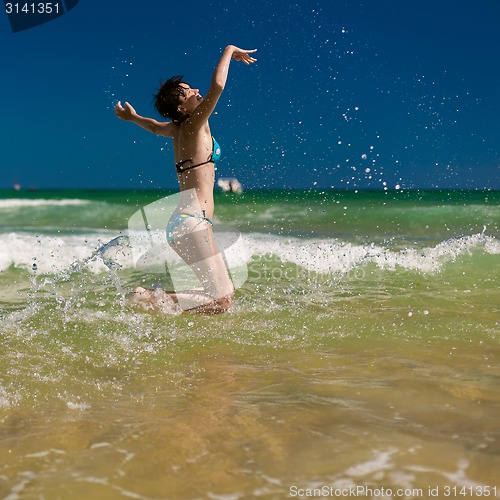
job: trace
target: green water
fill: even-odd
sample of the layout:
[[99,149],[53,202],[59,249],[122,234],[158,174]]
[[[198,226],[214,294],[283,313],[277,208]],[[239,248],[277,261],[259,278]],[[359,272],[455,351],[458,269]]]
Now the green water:
[[[167,315],[136,309],[129,304],[125,293],[138,283],[149,285],[160,278],[129,268],[113,271],[70,267],[72,260],[91,254],[98,239],[113,238],[139,204],[156,200],[158,195],[126,193],[55,193],[46,199],[90,199],[90,205],[65,205],[62,225],[55,224],[61,206],[0,206],[4,222],[0,260],[0,498],[192,499],[199,498],[291,498],[312,488],[391,488],[393,498],[430,498],[429,488],[461,493],[450,497],[475,498],[480,487],[491,486],[490,497],[500,496],[500,437],[498,416],[500,412],[500,332],[499,199],[496,193],[247,193],[238,198],[218,196],[217,215],[220,227],[228,222],[241,228],[250,249],[247,282],[237,290],[232,311],[222,316]],[[29,218],[29,211],[43,214],[43,222],[22,223],[22,232],[15,225]],[[101,222],[86,212],[101,211]],[[31,269],[32,259],[37,257],[38,271]]]

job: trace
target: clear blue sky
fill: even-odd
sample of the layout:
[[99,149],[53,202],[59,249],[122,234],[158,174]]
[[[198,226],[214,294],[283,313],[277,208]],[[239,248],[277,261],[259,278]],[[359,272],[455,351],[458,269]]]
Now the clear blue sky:
[[10,187],[16,181],[26,186],[73,188],[176,188],[171,144],[128,123],[119,121],[111,111],[115,100],[129,100],[141,114],[155,116],[151,100],[160,80],[180,73],[203,93],[207,92],[213,69],[224,47],[231,43],[244,48],[257,48],[258,62],[251,67],[232,63],[227,87],[211,120],[211,130],[223,148],[218,175],[237,176],[246,187],[301,188],[376,188],[400,186],[407,188],[500,188],[500,0],[430,0],[412,1],[390,0],[254,0],[173,2],[165,0],[82,0],[70,11],[58,19],[29,30],[12,33],[6,13],[0,11],[0,86],[2,101],[0,127],[0,187]]

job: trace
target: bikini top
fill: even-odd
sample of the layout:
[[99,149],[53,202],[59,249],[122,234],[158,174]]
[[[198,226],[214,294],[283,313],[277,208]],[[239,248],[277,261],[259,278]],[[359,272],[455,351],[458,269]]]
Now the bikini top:
[[221,150],[220,146],[212,135],[212,146],[213,144],[212,152],[207,161],[197,164],[184,167],[181,166],[187,162],[192,162],[192,159],[187,159],[179,162],[175,165],[177,173],[182,173],[188,170],[204,165],[208,163],[214,163],[214,167],[221,155]]

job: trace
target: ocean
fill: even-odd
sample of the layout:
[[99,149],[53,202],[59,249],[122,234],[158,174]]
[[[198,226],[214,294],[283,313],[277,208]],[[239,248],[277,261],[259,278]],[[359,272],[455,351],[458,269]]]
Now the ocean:
[[447,498],[500,497],[500,191],[260,191],[216,194],[215,227],[239,242],[235,252],[246,275],[240,280],[230,312],[215,317],[144,310],[128,302],[129,293],[136,285],[169,287],[170,271],[136,266],[126,245],[130,219],[146,206],[174,195],[166,191],[17,191],[0,191],[0,497],[6,499],[216,499],[336,497],[385,498]]

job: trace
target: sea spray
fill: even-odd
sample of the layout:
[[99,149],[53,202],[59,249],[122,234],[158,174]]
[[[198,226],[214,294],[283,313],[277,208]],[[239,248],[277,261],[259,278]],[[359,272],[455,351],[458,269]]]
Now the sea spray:
[[114,297],[113,302],[120,305],[121,309],[126,306],[126,291],[117,272],[124,267],[123,259],[129,249],[128,238],[124,236],[118,236],[107,243],[98,247],[90,256],[73,261],[70,265],[59,268],[53,266],[54,272],[41,272],[37,263],[38,259],[34,256],[29,275],[30,286],[27,295],[27,309],[33,312],[40,311],[43,307],[50,308],[50,304],[55,302],[55,308],[63,313],[63,323],[67,323],[67,313],[85,307],[90,296],[98,307],[104,307],[109,298],[109,290],[104,292],[110,285],[115,290],[112,294]]
[[[300,488],[359,484],[396,489],[496,484],[500,465],[498,435],[500,358],[498,312],[500,195],[493,193],[379,193],[247,192],[237,198],[216,196],[215,228],[233,222],[238,225],[249,250],[249,280],[237,291],[230,312],[215,316],[151,314],[122,302],[116,278],[124,291],[137,285],[152,286],[160,277],[126,264],[123,254],[94,253],[125,231],[127,217],[162,193],[77,192],[72,195],[92,199],[87,205],[40,205],[41,216],[30,207],[0,207],[0,357],[1,491],[5,497],[36,496],[55,497],[68,490],[77,497],[194,498],[202,491],[210,495],[287,497],[293,484]],[[68,193],[58,192],[51,196],[68,199]]]

